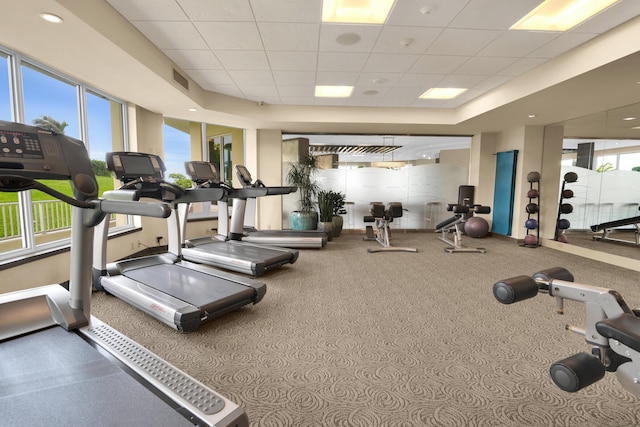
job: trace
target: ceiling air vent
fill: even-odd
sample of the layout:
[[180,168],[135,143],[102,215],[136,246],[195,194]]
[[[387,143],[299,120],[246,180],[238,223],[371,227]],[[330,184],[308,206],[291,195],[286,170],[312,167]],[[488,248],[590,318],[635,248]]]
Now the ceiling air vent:
[[185,77],[178,72],[174,69],[173,70],[173,77],[174,81],[181,85],[183,87],[187,90],[189,89],[189,83],[186,77]]

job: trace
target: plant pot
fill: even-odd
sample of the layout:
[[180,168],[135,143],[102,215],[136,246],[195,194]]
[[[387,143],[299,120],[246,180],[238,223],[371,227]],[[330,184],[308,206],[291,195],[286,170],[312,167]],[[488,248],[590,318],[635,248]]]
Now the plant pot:
[[343,228],[343,224],[344,220],[342,216],[338,215],[334,215],[332,218],[333,226],[333,236],[338,238],[341,234]]
[[333,222],[324,222],[320,221],[319,223],[318,221],[318,229],[319,231],[323,231],[327,234],[328,238],[327,241],[332,241],[334,228],[333,230]]
[[290,215],[291,226],[293,230],[316,230],[318,222],[318,216],[317,212],[307,212],[293,211]]

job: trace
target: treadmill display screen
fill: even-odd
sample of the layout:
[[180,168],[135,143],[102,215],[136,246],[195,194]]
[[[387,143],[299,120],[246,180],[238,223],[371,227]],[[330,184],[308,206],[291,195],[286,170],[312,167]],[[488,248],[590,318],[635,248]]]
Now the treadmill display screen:
[[243,185],[250,185],[251,183],[252,178],[249,172],[245,166],[241,165],[237,165],[236,168],[239,175],[240,180],[243,182]]
[[120,159],[125,176],[133,176],[137,177],[148,176],[156,176],[156,171],[152,163],[150,158],[145,156],[120,156]]
[[211,163],[203,162],[193,162],[193,179],[198,180],[204,180],[216,182],[219,180],[218,174],[214,167]]

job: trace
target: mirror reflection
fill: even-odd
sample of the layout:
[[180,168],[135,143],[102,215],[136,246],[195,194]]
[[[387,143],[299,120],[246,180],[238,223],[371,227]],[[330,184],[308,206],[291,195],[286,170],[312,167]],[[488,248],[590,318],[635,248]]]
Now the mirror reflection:
[[640,237],[638,233],[640,224],[640,105],[632,105],[568,121],[563,123],[565,136],[563,144],[562,176],[569,172],[575,172],[578,176],[578,180],[570,185],[574,195],[570,202],[573,208],[572,214],[564,215],[570,222],[570,228],[565,231],[568,243],[590,249],[640,260]]

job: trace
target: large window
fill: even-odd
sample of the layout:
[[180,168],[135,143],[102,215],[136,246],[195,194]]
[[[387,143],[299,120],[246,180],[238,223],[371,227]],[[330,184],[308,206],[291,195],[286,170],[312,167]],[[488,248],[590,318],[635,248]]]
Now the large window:
[[[82,83],[47,68],[19,55],[6,51],[0,53],[0,119],[34,125],[82,140],[88,147],[94,170],[98,178],[100,194],[114,187],[113,180],[106,171],[105,152],[125,149],[124,103],[88,88]],[[16,193],[0,193],[0,260],[26,255],[67,245],[71,226],[70,206],[41,192],[33,190]],[[67,194],[72,194],[69,182],[51,181],[47,183],[57,190]],[[128,224],[128,219],[113,216],[111,226]]]

